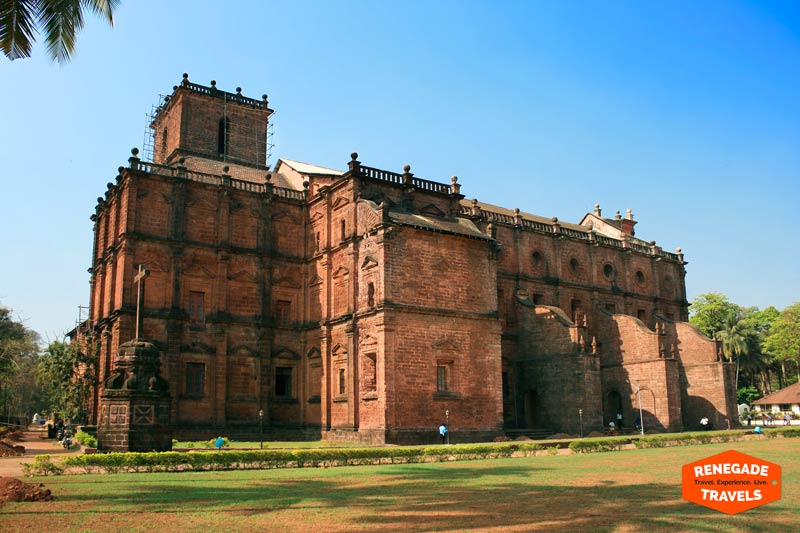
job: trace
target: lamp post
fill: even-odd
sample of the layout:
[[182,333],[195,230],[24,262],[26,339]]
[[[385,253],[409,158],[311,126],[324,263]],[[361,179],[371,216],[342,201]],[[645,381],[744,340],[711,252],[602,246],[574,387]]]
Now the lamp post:
[[449,410],[446,410],[445,414],[446,416],[446,421],[445,425],[447,429],[446,434],[446,440],[448,446],[450,443],[450,439],[449,418]]
[[639,419],[640,423],[640,433],[643,437],[644,433],[644,428],[642,410],[641,397],[640,392],[641,394],[641,387],[636,383],[632,383],[636,388],[637,396],[637,400],[639,407],[639,411],[640,415]]
[[264,412],[261,408],[258,413],[259,418],[260,432],[260,449],[263,449],[263,416]]
[[579,408],[580,427],[580,434],[581,438],[583,438],[583,434],[582,417],[582,408]]

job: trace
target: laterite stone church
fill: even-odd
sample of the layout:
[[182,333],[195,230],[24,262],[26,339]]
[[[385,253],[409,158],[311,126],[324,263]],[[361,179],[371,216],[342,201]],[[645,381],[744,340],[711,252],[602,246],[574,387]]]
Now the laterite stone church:
[[89,325],[100,346],[99,383],[91,409],[94,424],[115,424],[99,406],[105,381],[111,378],[120,346],[135,337],[137,301],[141,301],[141,330],[138,336],[159,348],[162,378],[169,384],[169,422],[176,437],[253,435],[262,421],[267,438],[316,438],[372,444],[433,442],[438,424],[448,419],[453,443],[544,431],[576,434],[600,429],[622,412],[624,426],[633,427],[641,406],[645,430],[692,430],[705,415],[719,428],[736,419],[733,375],[715,343],[688,323],[684,256],[636,237],[633,214],[604,216],[598,206],[575,223],[495,206],[465,197],[457,177],[439,181],[420,178],[406,165],[400,173],[363,165],[355,152],[341,171],[283,158],[267,167],[267,133],[271,113],[266,96],[257,99],[190,82],[186,74],[153,115],[152,162],[139,158],[137,149],[95,206]]

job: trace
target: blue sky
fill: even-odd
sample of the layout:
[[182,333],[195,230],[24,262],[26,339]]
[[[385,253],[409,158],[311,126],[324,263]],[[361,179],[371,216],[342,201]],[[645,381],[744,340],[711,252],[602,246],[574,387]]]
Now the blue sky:
[[275,122],[275,155],[343,169],[354,149],[364,164],[399,171],[406,162],[419,177],[444,181],[457,174],[466,197],[574,222],[600,202],[606,216],[630,208],[639,222],[636,235],[672,251],[681,246],[689,262],[686,282],[690,300],[701,292],[719,291],[740,305],[783,308],[800,299],[800,230],[793,215],[800,198],[800,7],[797,1],[606,2],[214,2],[127,0],[117,12],[115,28],[89,17],[71,64],[61,67],[50,62],[40,44],[31,59],[0,62],[0,251],[0,302],[50,341],[74,327],[78,304],[88,305],[93,207],[134,145],[141,148],[148,111],[188,71],[191,80],[230,91],[241,85],[246,96],[269,94]]

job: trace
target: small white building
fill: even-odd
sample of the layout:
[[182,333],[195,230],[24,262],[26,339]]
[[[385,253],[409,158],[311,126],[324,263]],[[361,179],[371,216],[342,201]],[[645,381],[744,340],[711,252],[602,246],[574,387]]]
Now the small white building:
[[755,409],[760,412],[770,412],[774,413],[783,412],[791,412],[800,415],[800,382],[798,382],[757,400],[752,402]]

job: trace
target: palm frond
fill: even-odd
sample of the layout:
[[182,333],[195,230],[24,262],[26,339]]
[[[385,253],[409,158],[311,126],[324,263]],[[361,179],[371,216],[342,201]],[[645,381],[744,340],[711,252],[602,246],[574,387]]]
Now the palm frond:
[[114,10],[120,5],[120,0],[81,0],[81,5],[96,14],[107,19],[109,24],[113,26],[113,16]]
[[68,62],[74,50],[77,32],[83,27],[83,16],[81,6],[81,0],[45,0],[41,2],[39,16],[39,23],[44,32],[48,52],[51,57],[61,64]]
[[37,4],[37,0],[0,0],[0,46],[5,56],[13,60],[30,56],[34,39]]

